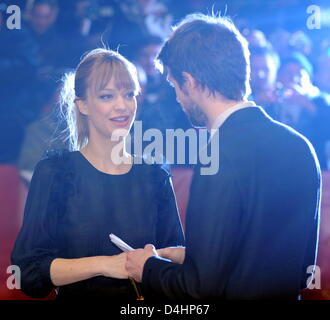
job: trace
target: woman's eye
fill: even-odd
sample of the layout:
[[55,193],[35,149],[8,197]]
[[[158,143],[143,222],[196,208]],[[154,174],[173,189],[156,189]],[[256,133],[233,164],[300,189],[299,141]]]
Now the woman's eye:
[[100,97],[100,99],[104,100],[108,100],[113,98],[115,96],[112,94],[106,94],[98,96]]
[[134,92],[130,92],[126,94],[126,97],[129,99],[133,99],[135,97],[135,93]]

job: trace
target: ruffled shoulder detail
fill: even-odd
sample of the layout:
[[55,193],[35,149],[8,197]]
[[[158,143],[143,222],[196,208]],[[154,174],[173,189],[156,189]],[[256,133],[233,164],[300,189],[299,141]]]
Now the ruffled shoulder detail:
[[70,156],[71,152],[65,149],[52,149],[46,151],[41,161],[49,161],[49,164],[54,174],[54,177],[52,185],[52,200],[55,201],[60,209],[60,212],[65,212],[66,205],[69,197],[73,196],[76,191],[75,182],[75,178],[76,176],[74,168],[74,162]]
[[46,159],[63,160],[68,156],[70,152],[66,149],[48,149],[50,150],[46,150],[42,158],[42,160]]

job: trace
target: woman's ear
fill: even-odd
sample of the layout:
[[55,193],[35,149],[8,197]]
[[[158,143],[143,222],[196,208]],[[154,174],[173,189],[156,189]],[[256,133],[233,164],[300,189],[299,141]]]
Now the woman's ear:
[[78,108],[79,112],[83,114],[84,115],[88,115],[89,113],[89,111],[87,105],[85,101],[81,99],[76,99],[75,102]]

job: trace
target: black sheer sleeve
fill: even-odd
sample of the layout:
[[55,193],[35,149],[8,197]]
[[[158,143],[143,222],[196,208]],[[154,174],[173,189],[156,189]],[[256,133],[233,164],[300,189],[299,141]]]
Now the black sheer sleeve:
[[166,168],[157,166],[157,170],[156,179],[157,179],[155,188],[158,205],[157,234],[157,248],[162,248],[172,246],[184,245],[184,237],[181,222],[179,217],[177,205],[175,195],[173,189],[171,176]]
[[19,266],[21,273],[21,290],[31,297],[40,298],[47,296],[54,287],[50,277],[50,266],[52,261],[57,257],[58,249],[58,244],[56,240],[56,236],[58,213],[58,208],[56,198],[56,193],[52,192],[52,188],[56,175],[56,164],[54,159],[44,159],[37,164],[31,183],[25,208],[23,225],[17,239],[11,256],[12,264]]

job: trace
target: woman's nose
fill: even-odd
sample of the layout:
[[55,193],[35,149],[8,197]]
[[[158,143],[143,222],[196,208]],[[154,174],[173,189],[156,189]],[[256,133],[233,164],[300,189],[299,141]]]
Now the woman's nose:
[[124,111],[128,110],[128,106],[127,102],[124,97],[120,96],[117,100],[115,105],[115,109],[117,110]]

